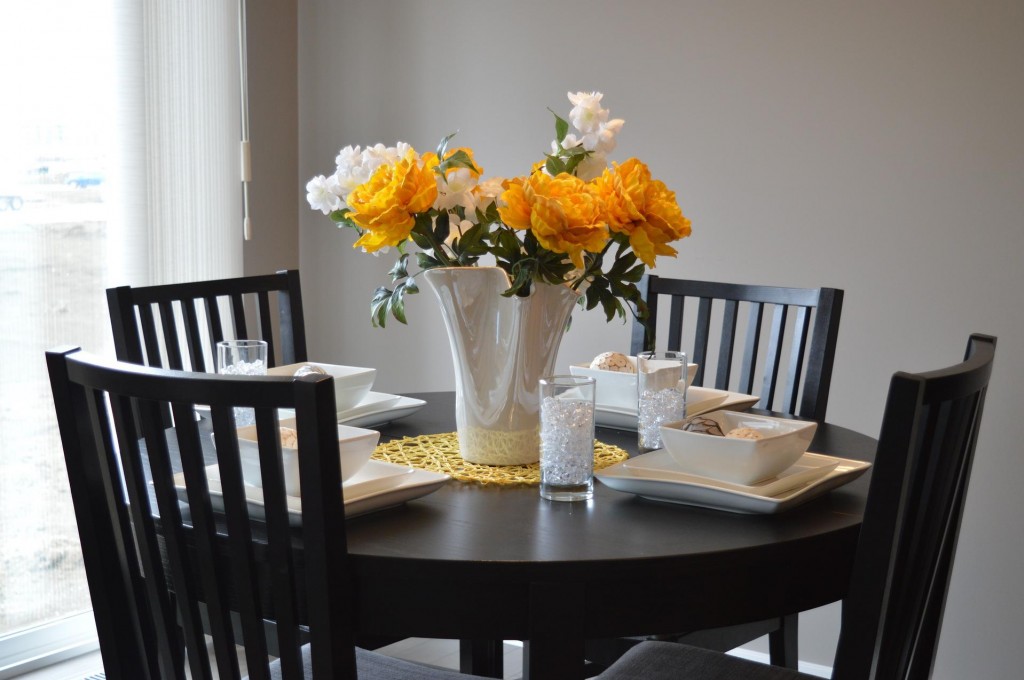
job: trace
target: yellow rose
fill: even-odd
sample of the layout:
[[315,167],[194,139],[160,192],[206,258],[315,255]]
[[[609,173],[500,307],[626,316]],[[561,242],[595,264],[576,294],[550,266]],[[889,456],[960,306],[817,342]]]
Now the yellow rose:
[[436,155],[427,153],[422,162],[417,161],[416,152],[410,149],[404,158],[395,163],[383,165],[376,170],[367,182],[355,188],[348,196],[347,202],[352,211],[347,216],[365,232],[355,243],[353,247],[361,247],[371,253],[387,246],[396,246],[408,237],[415,223],[414,215],[429,210],[438,194],[433,169],[437,164]]
[[583,251],[599,253],[607,243],[608,233],[602,202],[593,187],[574,176],[563,173],[553,178],[539,171],[526,178],[512,179],[502,197],[505,204],[497,209],[504,223],[515,229],[531,231],[543,247],[553,252],[567,254],[576,267],[584,268]]
[[653,268],[658,255],[676,255],[677,251],[666,244],[691,235],[691,221],[682,214],[674,194],[660,180],[653,180],[647,166],[635,158],[605,170],[602,176],[595,180],[596,189],[604,203],[609,227],[614,232],[627,234],[633,250],[646,265]]

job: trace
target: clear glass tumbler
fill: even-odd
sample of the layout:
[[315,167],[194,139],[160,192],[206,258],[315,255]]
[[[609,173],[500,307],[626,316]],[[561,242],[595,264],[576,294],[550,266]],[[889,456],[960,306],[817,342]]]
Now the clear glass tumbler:
[[[219,374],[234,375],[267,375],[268,345],[266,341],[258,340],[225,340],[217,343],[217,366]],[[252,409],[242,408],[235,408],[236,427],[241,427],[255,423],[254,413]]]
[[638,413],[638,446],[640,454],[662,448],[660,426],[664,423],[682,420],[686,416],[687,358],[684,352],[669,351],[665,352],[647,352],[637,355]]
[[593,377],[558,375],[540,379],[540,438],[541,442],[540,461],[540,496],[555,501],[578,501],[591,499],[593,495],[593,477],[596,383]]

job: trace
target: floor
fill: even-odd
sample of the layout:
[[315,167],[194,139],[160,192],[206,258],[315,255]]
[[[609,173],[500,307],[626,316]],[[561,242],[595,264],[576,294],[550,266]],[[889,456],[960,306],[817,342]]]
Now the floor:
[[[457,641],[415,638],[409,638],[380,649],[379,651],[396,657],[431,665],[457,669],[459,657]],[[98,651],[40,670],[18,676],[18,680],[90,680],[102,678],[102,663]],[[509,679],[522,678],[522,645],[517,641],[506,641],[504,657],[504,678]]]

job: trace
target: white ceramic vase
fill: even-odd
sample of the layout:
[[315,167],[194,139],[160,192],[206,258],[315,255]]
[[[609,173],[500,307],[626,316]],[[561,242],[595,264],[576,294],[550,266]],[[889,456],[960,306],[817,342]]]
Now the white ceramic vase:
[[560,343],[578,293],[565,286],[534,283],[529,297],[505,297],[501,295],[510,285],[508,275],[499,267],[470,267],[466,268],[437,268],[424,271],[424,277],[437,296],[450,340],[456,380],[456,418],[461,455],[470,462],[493,465],[527,464],[539,461],[539,378],[553,374]]

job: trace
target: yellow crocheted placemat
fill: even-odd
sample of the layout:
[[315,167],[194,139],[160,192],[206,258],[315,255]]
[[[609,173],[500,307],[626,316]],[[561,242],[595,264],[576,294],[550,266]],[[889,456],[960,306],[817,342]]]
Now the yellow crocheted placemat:
[[[467,462],[460,456],[457,432],[403,438],[379,444],[372,457],[374,459],[446,474],[459,481],[478,483],[484,485],[534,485],[540,482],[539,463],[524,465],[490,466]],[[595,441],[595,452],[594,469],[598,470],[628,459],[628,453],[619,447]]]

